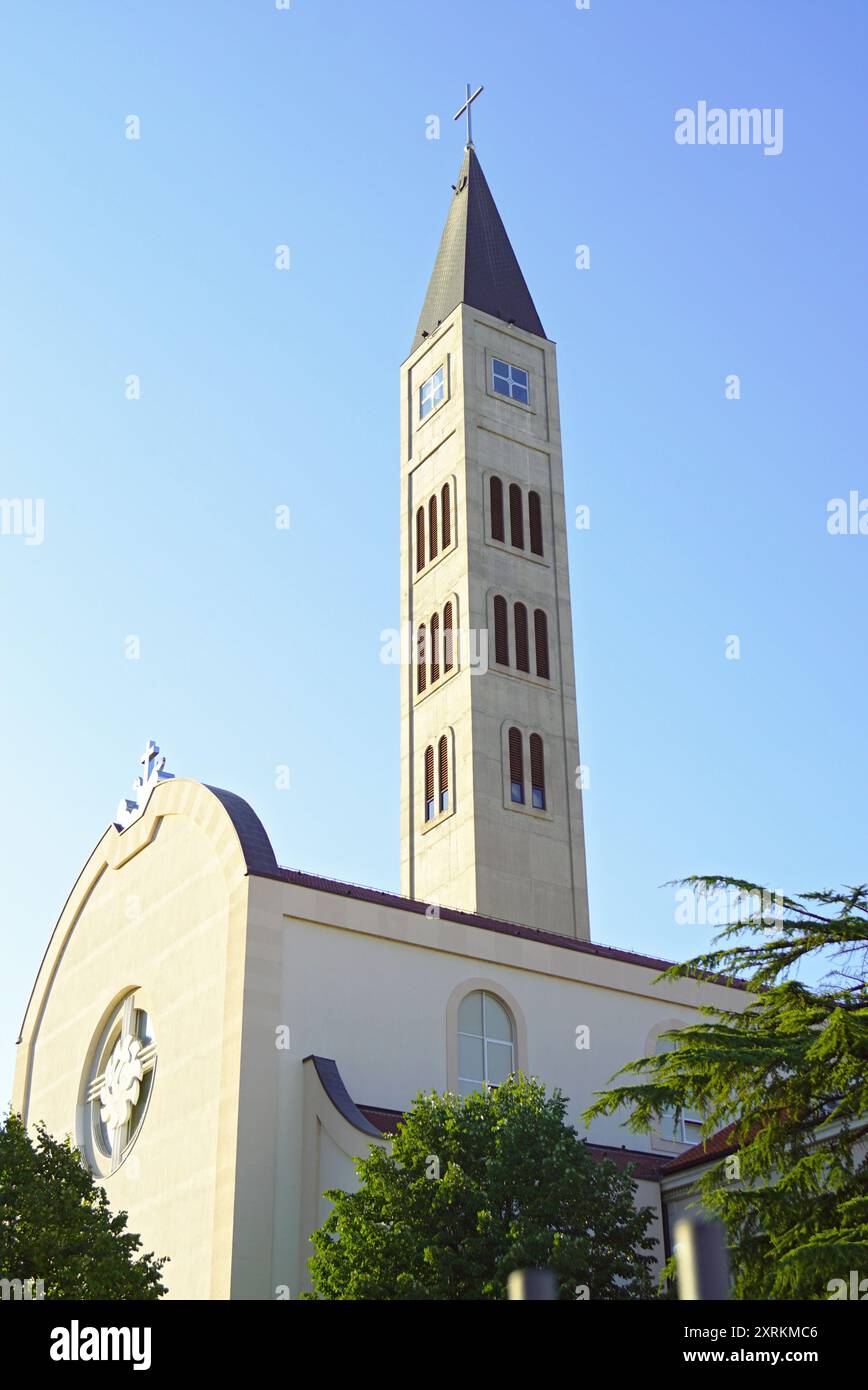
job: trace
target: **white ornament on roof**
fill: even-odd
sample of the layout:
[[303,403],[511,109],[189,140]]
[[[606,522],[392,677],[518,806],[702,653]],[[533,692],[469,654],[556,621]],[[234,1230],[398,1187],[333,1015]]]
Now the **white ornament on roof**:
[[124,798],[119,802],[114,824],[119,831],[123,831],[143,814],[152,791],[160,781],[172,779],[175,775],[165,771],[166,756],[160,754],[160,749],[153,740],[149,740],[147,747],[139,762],[144,766],[144,774],[136,778],[133,784],[134,799]]

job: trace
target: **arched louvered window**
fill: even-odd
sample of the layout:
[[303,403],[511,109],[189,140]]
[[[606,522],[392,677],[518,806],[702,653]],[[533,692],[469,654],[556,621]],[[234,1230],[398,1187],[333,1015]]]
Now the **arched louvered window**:
[[426,822],[434,818],[435,812],[434,785],[434,747],[430,745],[425,749],[424,764],[425,798],[425,818]]
[[424,568],[425,562],[425,514],[424,507],[420,506],[417,511],[416,516],[416,571],[418,572]]
[[443,614],[443,662],[444,674],[452,670],[454,664],[453,631],[453,605],[451,601],[445,603]]
[[433,560],[436,556],[438,552],[438,516],[437,497],[435,495],[430,498],[428,508],[429,538],[429,560]]
[[442,735],[439,740],[438,747],[438,774],[439,808],[440,813],[448,809],[449,799],[449,772],[448,739],[447,735]]
[[451,506],[450,487],[449,483],[445,483],[441,490],[441,537],[443,550],[447,549],[451,543]]
[[549,654],[547,624],[547,617],[544,610],[536,609],[534,613],[534,629],[536,672],[537,676],[546,679],[550,679]]
[[439,614],[435,613],[432,617],[430,623],[430,678],[433,685],[440,677],[440,621]]
[[543,556],[543,536],[541,503],[539,494],[532,490],[528,496],[528,511],[530,542],[530,549],[532,553],[539,556]]
[[495,652],[495,663],[505,666],[509,666],[508,616],[506,599],[500,595],[496,595],[493,600]]
[[417,632],[417,648],[416,652],[417,670],[417,694],[421,694],[426,688],[426,634],[424,625],[420,625]]
[[516,484],[510,484],[509,491],[510,532],[512,547],[524,549],[524,530],[522,489]]
[[532,795],[532,806],[536,809],[545,809],[545,783],[543,742],[539,734],[531,734],[529,741],[530,763]]
[[514,607],[515,649],[515,660],[517,669],[530,673],[529,652],[528,617],[526,606],[522,603],[516,603]]
[[505,540],[504,521],[503,488],[501,479],[495,476],[490,477],[490,497],[491,531],[492,539],[502,542]]
[[523,804],[525,799],[524,792],[524,785],[522,736],[520,730],[515,727],[510,727],[508,737],[511,792],[511,801]]

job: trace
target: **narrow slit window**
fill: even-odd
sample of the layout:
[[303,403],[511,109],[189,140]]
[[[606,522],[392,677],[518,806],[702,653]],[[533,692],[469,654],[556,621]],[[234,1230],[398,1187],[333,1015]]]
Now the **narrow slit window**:
[[534,615],[534,635],[535,643],[536,675],[544,679],[550,679],[549,653],[547,623],[547,617],[544,610],[536,609]]
[[544,757],[542,738],[539,734],[531,734],[529,741],[532,794],[532,808],[543,810],[546,804],[545,793]]
[[424,507],[420,506],[416,513],[416,569],[417,573],[423,569],[425,565],[425,514]]
[[525,799],[524,792],[524,786],[522,734],[518,728],[511,726],[508,736],[511,793],[511,800],[516,803],[523,804]]
[[447,735],[442,735],[439,740],[438,747],[438,775],[439,809],[441,813],[448,809],[449,801],[449,772],[448,739]]
[[440,678],[440,615],[435,613],[432,617],[430,623],[430,678],[432,686]]
[[424,764],[425,822],[429,821],[434,818],[435,812],[434,787],[434,749],[432,744],[425,749]]
[[524,549],[524,530],[522,489],[516,484],[511,484],[509,490],[510,531],[511,545],[519,549]]
[[451,507],[450,486],[447,482],[441,489],[441,533],[442,547],[445,551],[451,544]]
[[421,694],[426,688],[426,633],[424,625],[420,625],[417,632],[417,648],[416,652],[417,672],[417,694]]
[[508,624],[506,599],[500,595],[495,595],[493,602],[495,650],[495,662],[500,665],[509,666]]
[[503,485],[500,477],[492,476],[490,480],[490,508],[491,518],[490,522],[492,539],[501,542],[505,542]]
[[451,600],[444,605],[443,620],[443,665],[444,673],[451,671],[454,663],[453,609],[453,605]]
[[530,674],[528,624],[527,606],[520,602],[515,604],[514,609],[515,644],[515,660],[517,669]]
[[543,556],[543,537],[541,500],[539,494],[535,491],[531,491],[528,496],[528,510],[530,541],[530,551],[537,556]]
[[429,514],[428,518],[429,528],[429,560],[433,560],[436,556],[438,552],[438,525],[437,500],[436,495],[430,498],[429,503]]

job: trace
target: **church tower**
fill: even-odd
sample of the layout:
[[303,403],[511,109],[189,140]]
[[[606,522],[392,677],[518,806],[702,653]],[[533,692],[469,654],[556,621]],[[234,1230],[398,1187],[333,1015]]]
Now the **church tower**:
[[401,755],[402,893],[415,898],[586,940],[589,930],[567,546],[555,346],[546,335],[467,131],[468,141],[410,355],[401,367],[401,631],[410,634],[410,660],[402,667]]

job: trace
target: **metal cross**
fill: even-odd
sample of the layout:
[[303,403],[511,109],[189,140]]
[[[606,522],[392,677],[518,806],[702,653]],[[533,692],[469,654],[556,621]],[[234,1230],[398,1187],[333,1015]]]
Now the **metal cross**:
[[466,113],[467,133],[467,139],[466,143],[468,147],[472,147],[471,103],[483,92],[484,88],[481,84],[471,96],[471,90],[469,82],[466,86],[466,98],[465,102],[455,114],[454,120],[458,120],[462,114]]

